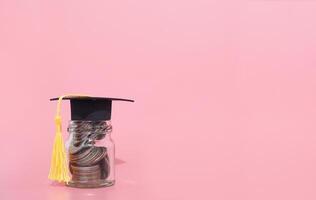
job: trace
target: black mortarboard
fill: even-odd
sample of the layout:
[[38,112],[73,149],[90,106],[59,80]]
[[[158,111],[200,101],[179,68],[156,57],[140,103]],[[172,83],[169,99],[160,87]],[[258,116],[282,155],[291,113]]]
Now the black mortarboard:
[[[134,102],[134,100],[118,98],[99,97],[81,96],[71,96],[67,97],[64,97],[63,100],[70,100],[71,110],[71,120],[82,120],[91,121],[110,120],[111,118],[112,105],[112,101],[123,101]],[[49,99],[52,101],[58,100],[60,98],[51,98],[53,99]]]

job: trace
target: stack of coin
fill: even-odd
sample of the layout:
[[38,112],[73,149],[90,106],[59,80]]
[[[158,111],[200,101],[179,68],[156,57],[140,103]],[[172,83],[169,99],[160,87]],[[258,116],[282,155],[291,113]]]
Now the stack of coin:
[[95,122],[91,121],[71,121],[68,128],[69,133],[71,133],[72,137],[71,143],[69,147],[69,165],[70,171],[72,175],[72,182],[87,183],[93,183],[107,178],[109,174],[110,169],[109,160],[107,153],[107,149],[104,147],[95,146],[95,141],[103,139],[107,133],[111,131],[112,127],[104,121]]

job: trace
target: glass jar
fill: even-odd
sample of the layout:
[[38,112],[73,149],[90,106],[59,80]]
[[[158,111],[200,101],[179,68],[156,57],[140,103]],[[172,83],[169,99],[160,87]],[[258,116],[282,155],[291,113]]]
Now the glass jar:
[[68,153],[69,169],[71,176],[71,180],[65,184],[72,187],[89,188],[93,188],[97,187],[110,186],[115,183],[114,161],[115,155],[115,148],[114,143],[111,137],[112,126],[110,121],[93,121],[75,120],[71,120],[68,127],[69,137],[66,143],[66,149]]

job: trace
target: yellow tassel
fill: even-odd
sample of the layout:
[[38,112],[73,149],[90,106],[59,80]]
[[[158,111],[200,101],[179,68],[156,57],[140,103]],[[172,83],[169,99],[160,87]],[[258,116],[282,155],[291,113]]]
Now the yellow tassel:
[[62,120],[60,114],[61,101],[64,96],[60,96],[58,101],[56,117],[55,118],[56,133],[54,141],[52,156],[51,161],[51,165],[49,174],[48,178],[51,180],[61,182],[69,182],[70,178],[67,163],[68,163],[65,148],[63,139],[62,134]]
[[51,180],[61,182],[66,182],[66,183],[70,181],[70,177],[68,167],[68,162],[66,152],[62,135],[62,122],[60,110],[61,110],[61,105],[62,99],[65,97],[78,96],[86,97],[86,95],[67,95],[59,97],[57,107],[57,112],[55,117],[56,133],[53,148],[50,170],[48,178]]

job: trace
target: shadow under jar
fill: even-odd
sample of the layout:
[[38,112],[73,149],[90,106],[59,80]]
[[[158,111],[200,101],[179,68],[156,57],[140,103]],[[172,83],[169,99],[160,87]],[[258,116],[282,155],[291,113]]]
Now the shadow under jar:
[[75,120],[71,120],[68,127],[69,137],[66,146],[68,151],[69,165],[69,170],[71,174],[71,181],[65,184],[72,187],[87,188],[92,188],[110,186],[115,183],[114,172],[114,143],[111,138],[112,126],[110,121],[95,121]]

